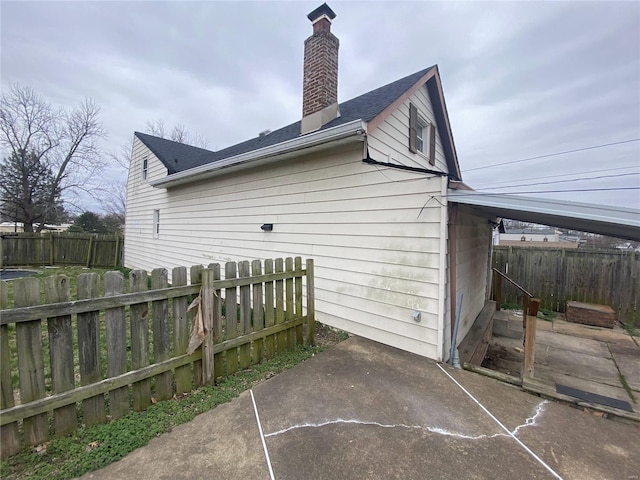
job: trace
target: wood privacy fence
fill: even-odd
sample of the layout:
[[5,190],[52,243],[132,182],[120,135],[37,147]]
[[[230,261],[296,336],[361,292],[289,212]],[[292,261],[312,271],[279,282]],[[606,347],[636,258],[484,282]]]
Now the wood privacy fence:
[[[0,282],[1,313],[0,318],[1,453],[4,458],[16,452],[22,442],[37,445],[49,439],[51,416],[53,433],[63,435],[76,430],[80,417],[86,425],[106,422],[107,418],[116,419],[133,410],[142,411],[154,401],[170,399],[174,395],[191,391],[194,386],[213,383],[215,378],[231,374],[303,344],[305,335],[308,342],[314,343],[314,289],[313,260],[307,260],[304,268],[300,257],[293,258],[225,264],[223,281],[219,264],[191,267],[189,285],[185,266],[172,269],[172,286],[168,286],[167,269],[153,269],[150,280],[144,270],[130,272],[128,294],[124,289],[125,279],[120,272],[106,272],[103,286],[95,273],[81,274],[78,279],[76,300],[70,299],[68,278],[62,275],[45,278],[43,304],[38,280],[33,278],[15,280],[13,284],[14,308],[8,308],[8,282]],[[199,295],[202,344],[192,355],[187,353],[197,308],[187,310],[191,299]],[[307,298],[303,309],[303,293]]]
[[[505,273],[541,300],[540,307],[556,311],[564,312],[567,300],[571,300],[610,305],[616,310],[620,319],[632,322],[640,322],[640,253],[631,251],[592,251],[551,248],[533,248],[506,246],[495,246],[493,252],[493,267]],[[504,285],[503,302],[520,303],[520,293],[510,285]]]
[[60,232],[46,232],[44,233],[14,233],[0,235],[0,268],[12,266],[47,265],[83,265],[89,267],[115,267],[121,265],[123,245],[123,237],[118,235],[103,235]]

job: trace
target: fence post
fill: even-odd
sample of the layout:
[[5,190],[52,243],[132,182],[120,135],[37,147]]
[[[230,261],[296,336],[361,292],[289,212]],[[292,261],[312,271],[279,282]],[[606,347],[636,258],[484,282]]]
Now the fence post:
[[314,279],[314,266],[313,259],[306,259],[307,291],[307,311],[308,333],[308,343],[311,345],[315,345],[315,302]]
[[533,377],[534,373],[535,349],[536,323],[536,317],[529,315],[530,298],[527,294],[523,293],[523,310],[524,344],[524,355],[522,373],[522,379]]
[[213,304],[214,290],[213,286],[214,280],[214,273],[212,269],[207,268],[202,271],[202,283],[200,303],[203,319],[205,336],[202,345],[202,385],[208,385],[214,383],[214,368],[213,329],[214,306]]

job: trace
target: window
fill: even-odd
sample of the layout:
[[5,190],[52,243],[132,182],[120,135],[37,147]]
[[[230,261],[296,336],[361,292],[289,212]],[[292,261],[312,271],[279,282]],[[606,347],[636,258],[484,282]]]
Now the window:
[[160,211],[158,210],[154,210],[153,213],[153,238],[159,238],[159,231],[160,215]]
[[142,176],[143,180],[146,180],[148,175],[148,159],[145,157],[142,162]]
[[435,124],[432,122],[428,122],[418,114],[418,108],[414,105],[410,103],[409,118],[409,150],[413,153],[419,153],[427,156],[430,164],[435,166],[435,147],[436,135]]

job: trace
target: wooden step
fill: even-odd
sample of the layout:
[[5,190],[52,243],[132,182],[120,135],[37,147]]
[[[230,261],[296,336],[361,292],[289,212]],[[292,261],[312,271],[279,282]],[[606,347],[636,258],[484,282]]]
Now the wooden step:
[[479,366],[481,365],[486,354],[492,334],[493,326],[493,319],[496,308],[496,301],[487,301],[485,305],[475,320],[471,328],[463,340],[458,347],[459,356],[461,364],[467,363]]

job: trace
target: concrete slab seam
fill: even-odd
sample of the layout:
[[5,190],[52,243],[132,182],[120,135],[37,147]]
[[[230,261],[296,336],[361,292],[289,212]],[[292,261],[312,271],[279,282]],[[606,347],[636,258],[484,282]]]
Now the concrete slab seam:
[[250,389],[250,393],[253,405],[256,420],[258,427],[263,448],[265,455],[270,477],[271,480],[275,480],[275,478],[270,459],[268,451],[266,444],[265,437],[262,429],[257,407],[252,389]]
[[[513,432],[509,431],[505,425],[501,422],[483,405],[439,364],[436,364],[445,375],[451,380],[495,422],[526,451],[548,471],[556,478],[560,480],[563,480],[561,476],[556,472],[547,464],[534,452],[519,439],[515,435]],[[534,417],[533,416],[535,422],[535,415]]]

